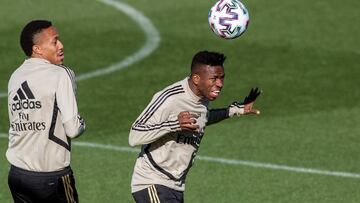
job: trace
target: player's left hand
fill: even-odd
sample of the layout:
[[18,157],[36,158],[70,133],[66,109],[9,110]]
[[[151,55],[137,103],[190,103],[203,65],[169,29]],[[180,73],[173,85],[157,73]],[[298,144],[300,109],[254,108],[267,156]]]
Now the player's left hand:
[[252,88],[249,93],[248,96],[246,96],[242,102],[233,102],[229,107],[229,117],[244,115],[249,114],[254,114],[259,115],[260,113],[261,112],[257,109],[254,109],[253,106],[254,103],[257,98],[261,93],[262,92],[257,86],[256,88]]
[[244,105],[245,105],[249,104],[254,103],[257,98],[262,92],[257,86],[256,88],[252,88],[249,93],[248,96],[245,97],[242,103]]

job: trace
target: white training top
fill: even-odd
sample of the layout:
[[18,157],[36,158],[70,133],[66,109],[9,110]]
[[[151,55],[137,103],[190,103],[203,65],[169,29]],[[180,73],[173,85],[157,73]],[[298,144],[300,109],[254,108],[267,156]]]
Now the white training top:
[[[146,188],[153,184],[160,184],[179,191],[184,191],[185,187],[185,179],[189,170],[192,165],[201,141],[207,120],[208,106],[208,101],[202,101],[200,97],[196,96],[189,87],[188,78],[167,87],[163,90],[155,94],[152,100],[136,120],[132,126],[129,137],[129,142],[131,146],[142,145],[142,149],[135,165],[131,184],[132,192],[136,192]],[[199,116],[196,123],[200,128],[199,132],[194,132],[181,130],[177,116],[181,111],[188,111]]]
[[70,154],[71,146],[70,139],[80,135],[85,129],[85,123],[78,113],[76,98],[76,87],[74,74],[72,70],[64,66],[51,64],[48,60],[37,58],[29,58],[12,74],[8,84],[8,109],[10,126],[9,131],[9,143],[6,157],[11,164],[20,168],[31,171],[43,172],[58,171],[70,165]]

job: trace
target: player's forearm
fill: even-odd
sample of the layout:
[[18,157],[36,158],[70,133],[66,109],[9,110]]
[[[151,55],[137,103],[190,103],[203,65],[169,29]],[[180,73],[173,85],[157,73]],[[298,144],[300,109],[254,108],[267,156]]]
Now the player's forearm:
[[209,110],[209,114],[207,123],[205,124],[208,125],[214,124],[223,120],[229,118],[229,112],[228,108],[223,108],[221,109],[213,109]]
[[71,138],[74,138],[79,136],[85,131],[86,125],[84,119],[79,116],[76,116],[72,118],[64,123],[64,128],[67,136]]
[[134,124],[131,129],[130,131],[129,138],[129,142],[130,146],[134,146],[146,144],[153,142],[171,132],[174,132],[181,129],[178,121],[168,121],[170,122],[165,122],[161,124],[155,125]]

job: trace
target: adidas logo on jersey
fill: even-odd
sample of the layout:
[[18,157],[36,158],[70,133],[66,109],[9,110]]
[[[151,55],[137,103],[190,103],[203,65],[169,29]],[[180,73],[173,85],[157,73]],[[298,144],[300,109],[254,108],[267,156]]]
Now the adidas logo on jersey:
[[34,95],[30,89],[28,85],[27,81],[26,81],[22,83],[20,88],[17,90],[17,94],[15,95],[13,99],[14,103],[12,103],[11,107],[12,111],[14,111],[24,109],[40,109],[41,107],[41,103],[40,101],[36,101]]

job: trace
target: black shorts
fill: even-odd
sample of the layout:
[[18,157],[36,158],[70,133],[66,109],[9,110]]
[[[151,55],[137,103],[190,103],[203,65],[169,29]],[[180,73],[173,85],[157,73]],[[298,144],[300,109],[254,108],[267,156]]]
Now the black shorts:
[[78,196],[77,191],[75,187],[75,181],[72,170],[68,167],[60,171],[52,172],[37,172],[29,171],[13,166],[11,166],[8,177],[8,183],[13,199],[15,203],[78,203]]
[[133,197],[136,202],[137,203],[182,203],[184,202],[183,193],[182,191],[178,191],[167,187],[162,185],[151,185],[151,186],[147,188],[134,193],[132,193]]

